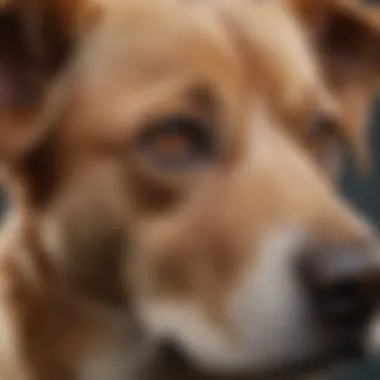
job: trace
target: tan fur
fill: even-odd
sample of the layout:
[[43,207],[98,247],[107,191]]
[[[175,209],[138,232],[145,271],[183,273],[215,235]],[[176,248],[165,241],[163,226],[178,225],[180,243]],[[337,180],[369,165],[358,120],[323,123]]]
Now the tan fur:
[[[365,54],[346,78],[336,78],[337,72],[326,72],[335,56],[323,57],[318,33],[306,25],[319,26],[317,20],[305,22],[295,2],[213,2],[207,4],[169,0],[125,1],[97,2],[88,27],[77,21],[75,2],[53,2],[58,8],[49,13],[51,18],[69,25],[64,31],[75,41],[67,64],[59,71],[44,72],[37,103],[28,104],[27,110],[2,104],[0,118],[4,145],[0,148],[14,203],[14,225],[4,234],[0,254],[0,328],[0,378],[86,380],[140,378],[133,372],[145,356],[145,341],[157,343],[170,329],[193,339],[209,335],[207,351],[217,362],[230,356],[229,346],[245,340],[239,310],[252,299],[239,302],[250,279],[266,284],[277,280],[266,274],[268,257],[279,248],[270,244],[277,242],[287,256],[302,248],[301,242],[376,245],[370,226],[336,195],[330,181],[333,164],[323,164],[331,145],[334,152],[347,138],[355,149],[362,144],[364,117],[380,63]],[[150,122],[164,116],[181,113],[199,118],[215,131],[219,139],[218,151],[195,171],[180,170],[175,173],[158,166],[139,149],[136,140]],[[317,137],[311,133],[314,121],[325,118],[338,127],[332,135]],[[156,369],[147,375],[151,380],[202,376]],[[203,356],[201,343],[184,344],[196,361]],[[361,38],[380,50],[380,42],[364,33]],[[257,344],[251,361],[258,360],[264,349]],[[354,12],[353,25],[364,23]]]

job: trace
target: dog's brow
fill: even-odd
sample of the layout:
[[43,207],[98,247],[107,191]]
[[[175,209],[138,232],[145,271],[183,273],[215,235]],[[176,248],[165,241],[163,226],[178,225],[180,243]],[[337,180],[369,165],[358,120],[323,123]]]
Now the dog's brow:
[[195,108],[201,113],[205,116],[210,118],[214,117],[217,112],[217,101],[216,96],[214,92],[211,87],[204,84],[196,84],[191,87],[188,92],[188,96],[190,101]]

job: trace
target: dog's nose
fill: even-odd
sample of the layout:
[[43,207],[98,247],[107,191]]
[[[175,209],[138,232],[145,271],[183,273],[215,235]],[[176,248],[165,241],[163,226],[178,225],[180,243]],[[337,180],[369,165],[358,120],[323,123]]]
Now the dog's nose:
[[333,245],[310,249],[303,254],[300,263],[301,275],[309,291],[317,313],[323,322],[327,322],[329,326],[345,329],[358,328],[364,326],[377,306],[380,287],[380,266],[376,249],[364,244],[354,245]]

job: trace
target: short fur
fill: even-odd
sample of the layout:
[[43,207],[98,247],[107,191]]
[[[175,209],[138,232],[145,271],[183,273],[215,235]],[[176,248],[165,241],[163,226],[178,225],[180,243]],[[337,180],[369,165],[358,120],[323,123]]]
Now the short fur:
[[[211,372],[222,378],[250,377],[274,371],[283,379],[289,362],[301,373],[299,365],[319,358],[336,343],[334,338],[315,328],[314,318],[289,267],[296,254],[311,244],[356,244],[370,247],[371,254],[377,252],[377,242],[370,226],[338,196],[330,182],[347,147],[363,158],[366,114],[377,83],[380,66],[380,28],[360,6],[339,0],[225,1],[184,2],[165,0],[95,2],[43,0],[37,2],[4,3],[0,16],[0,64],[0,155],[10,187],[14,211],[3,233],[0,254],[0,378],[20,380],[97,380],[202,378]],[[184,167],[173,172],[150,158],[138,143],[140,137],[162,117],[181,114],[200,120],[217,140],[215,150],[193,171]],[[156,345],[174,336],[196,369],[173,369],[153,356]]]

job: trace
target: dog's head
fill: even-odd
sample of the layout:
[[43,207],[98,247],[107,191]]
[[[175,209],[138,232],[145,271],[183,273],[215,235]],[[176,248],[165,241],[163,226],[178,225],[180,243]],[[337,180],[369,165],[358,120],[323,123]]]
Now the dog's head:
[[[108,300],[127,298],[141,329],[158,345],[175,347],[200,373],[228,376],[283,373],[287,367],[299,371],[305,364],[342,357],[352,348],[360,347],[376,301],[378,270],[376,252],[378,247],[370,227],[336,194],[330,178],[347,147],[361,157],[364,132],[364,120],[380,69],[380,32],[375,23],[360,7],[340,1],[305,0],[295,1],[119,1],[98,3],[101,13],[53,8],[49,14],[39,10],[36,25],[27,13],[23,22],[19,10],[5,9],[0,22],[0,35],[10,47],[1,50],[0,67],[2,157],[12,183],[15,212],[32,218],[53,261],[79,279],[96,278],[85,285]],[[35,32],[36,46],[19,33],[24,29]],[[77,29],[74,15],[86,15]],[[58,51],[51,48],[51,38],[61,43]]]

